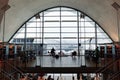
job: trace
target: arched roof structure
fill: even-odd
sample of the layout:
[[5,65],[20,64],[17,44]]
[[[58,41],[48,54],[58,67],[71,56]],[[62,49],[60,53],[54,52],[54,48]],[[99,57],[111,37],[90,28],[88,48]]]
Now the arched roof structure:
[[[32,16],[39,12],[40,11],[44,10],[51,7],[58,6],[66,6],[74,8],[81,11],[85,13],[93,19],[98,23],[101,25],[101,26],[109,35],[113,40],[114,41],[119,41],[118,36],[118,32],[117,19],[117,15],[116,11],[113,7],[112,5],[115,1],[118,4],[120,4],[120,1],[118,0],[9,0],[8,4],[10,5],[10,9],[6,11],[5,18],[5,34],[4,38],[5,41],[9,41],[9,40],[11,37],[22,24],[26,21]],[[2,40],[2,29],[1,27],[0,40]],[[118,11],[119,13],[119,10]]]

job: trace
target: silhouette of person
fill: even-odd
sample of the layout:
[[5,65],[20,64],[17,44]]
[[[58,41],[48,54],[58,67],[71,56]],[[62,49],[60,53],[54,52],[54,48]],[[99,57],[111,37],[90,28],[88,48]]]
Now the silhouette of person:
[[51,50],[51,55],[54,56],[55,56],[55,49],[53,47]]
[[47,79],[48,80],[52,80],[51,75],[49,75]]
[[96,47],[95,52],[96,62],[97,64],[100,56],[100,55],[98,47]]

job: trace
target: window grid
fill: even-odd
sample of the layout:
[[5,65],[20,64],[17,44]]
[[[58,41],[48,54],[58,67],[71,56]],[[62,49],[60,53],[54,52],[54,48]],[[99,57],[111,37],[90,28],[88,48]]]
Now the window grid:
[[[15,43],[13,42],[16,38],[24,38],[29,39],[27,38],[32,38],[34,39],[32,43],[36,44],[40,43],[39,44],[47,45],[45,49],[43,50],[48,50],[48,51],[53,47],[55,47],[55,49],[60,51],[63,50],[80,50],[77,48],[84,47],[84,50],[88,49],[91,45],[95,50],[96,40],[94,39],[97,39],[97,44],[108,43],[112,42],[112,41],[102,29],[91,19],[87,16],[81,12],[73,10],[73,9],[61,7],[57,7],[59,8],[55,8],[44,11],[40,13],[39,12],[40,18],[40,19],[35,18],[37,17],[33,17],[32,19],[25,23],[26,25],[26,29],[24,24],[13,37],[10,41],[11,43]],[[82,13],[84,16],[85,17],[81,17]],[[95,31],[95,27],[96,29],[97,27],[97,31]],[[97,34],[97,38],[96,38],[95,34]],[[20,43],[20,42],[14,42],[16,43]],[[92,39],[91,41],[90,43],[90,39]],[[26,37],[25,35],[26,32]],[[67,16],[66,14],[67,12]],[[104,38],[104,42],[103,41]],[[22,43],[23,43],[22,41],[21,42]],[[95,26],[96,24],[96,27]],[[70,47],[71,46],[73,47]]]

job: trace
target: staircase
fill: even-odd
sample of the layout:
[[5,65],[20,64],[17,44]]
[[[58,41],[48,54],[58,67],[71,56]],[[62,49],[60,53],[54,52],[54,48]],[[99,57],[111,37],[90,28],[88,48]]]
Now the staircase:
[[120,60],[120,58],[116,58],[110,62],[109,63],[105,65],[101,68],[96,71],[96,73],[101,73],[108,69],[112,66],[117,62]]
[[0,68],[0,80],[19,80],[20,79],[20,75],[24,73],[22,72],[18,69],[17,70],[15,62],[17,61],[11,60],[5,60],[1,62],[2,66]]
[[120,80],[120,69],[117,69],[117,62],[120,62],[120,57],[115,57],[117,58],[112,58],[113,60],[101,68],[96,71],[96,73],[103,73],[103,76],[105,72],[106,73],[108,77],[105,79],[102,80]]
[[115,73],[110,76],[112,77],[110,77],[106,80],[120,80],[120,71],[116,72]]
[[14,78],[13,74],[10,74],[5,71],[2,69],[1,68],[0,74],[1,78],[0,76],[0,80],[18,80]]

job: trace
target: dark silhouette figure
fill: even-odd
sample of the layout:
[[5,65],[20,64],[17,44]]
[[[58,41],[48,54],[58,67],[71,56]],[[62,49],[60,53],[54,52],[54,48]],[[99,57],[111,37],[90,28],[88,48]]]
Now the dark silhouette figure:
[[49,75],[47,79],[48,80],[52,80],[51,75]]
[[96,47],[95,52],[95,56],[96,64],[100,63],[99,62],[100,52],[98,48],[99,47]]
[[55,49],[53,47],[51,50],[51,54],[54,58],[55,56]]
[[77,52],[75,51],[74,52],[73,50],[72,55],[74,58],[77,54]]

